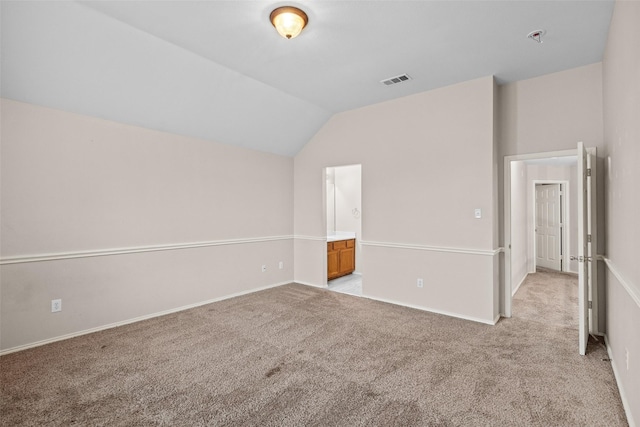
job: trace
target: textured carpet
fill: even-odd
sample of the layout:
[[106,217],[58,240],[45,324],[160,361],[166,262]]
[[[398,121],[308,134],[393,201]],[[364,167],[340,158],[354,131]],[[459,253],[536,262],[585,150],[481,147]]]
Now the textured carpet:
[[[577,355],[577,328],[539,322],[548,315],[540,311],[534,320],[515,317],[489,326],[309,287],[292,284],[165,316],[0,357],[1,401],[1,425],[84,425],[133,426],[137,425],[348,426],[553,426],[627,426],[609,361],[603,345],[591,340],[587,357]],[[520,294],[514,303],[514,313],[524,311]],[[533,281],[525,283],[518,294],[538,285]]]
[[539,268],[537,273],[529,274],[523,284],[514,296],[513,301],[512,313],[513,317],[540,322],[550,325],[575,329],[577,334],[579,318],[578,299],[578,279],[576,275],[554,272],[550,270]]

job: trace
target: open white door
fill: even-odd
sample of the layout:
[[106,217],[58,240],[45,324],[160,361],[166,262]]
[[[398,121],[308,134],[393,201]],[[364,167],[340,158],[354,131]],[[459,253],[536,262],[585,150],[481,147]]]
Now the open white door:
[[588,238],[590,214],[591,207],[590,200],[591,185],[590,171],[589,167],[591,162],[589,154],[586,151],[582,142],[578,142],[577,152],[578,200],[577,206],[578,216],[578,255],[577,259],[579,264],[578,270],[579,274],[578,292],[579,318],[579,354],[585,355],[589,336],[588,301],[589,285],[588,287],[590,258],[588,248]]

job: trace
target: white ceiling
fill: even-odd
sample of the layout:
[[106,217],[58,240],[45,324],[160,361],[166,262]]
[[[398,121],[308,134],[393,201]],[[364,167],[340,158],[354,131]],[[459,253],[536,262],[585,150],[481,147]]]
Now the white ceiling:
[[[601,61],[613,8],[613,0],[570,1],[370,1],[358,0],[268,1],[162,1],[25,2],[2,1],[2,96],[9,98],[151,128],[289,156],[296,154],[334,113],[493,74],[501,84]],[[309,25],[297,39],[280,38],[267,19],[272,9],[285,4],[299,6],[309,15]],[[413,80],[389,87],[379,80],[405,73]],[[527,38],[527,33],[539,29],[547,30],[541,45]]]

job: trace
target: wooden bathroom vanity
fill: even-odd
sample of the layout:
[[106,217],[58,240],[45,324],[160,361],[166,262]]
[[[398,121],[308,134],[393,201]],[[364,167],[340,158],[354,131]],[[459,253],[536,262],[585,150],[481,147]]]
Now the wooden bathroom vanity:
[[355,239],[346,239],[344,240],[338,240],[330,242],[327,242],[327,253],[328,281],[345,275],[351,274],[355,269]]

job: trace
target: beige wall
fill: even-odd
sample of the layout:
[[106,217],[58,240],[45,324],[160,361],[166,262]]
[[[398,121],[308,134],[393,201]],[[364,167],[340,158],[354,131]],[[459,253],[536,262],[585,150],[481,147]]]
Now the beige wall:
[[291,234],[291,177],[292,159],[170,134],[148,130],[17,102],[4,100],[2,107],[2,176],[3,180],[2,231],[2,257],[10,256],[148,245]]
[[[2,350],[32,343],[283,282],[293,280],[293,175],[293,159],[135,127],[8,100],[2,100],[2,151],[1,166],[2,264],[1,313]],[[132,250],[140,252],[105,256],[7,264],[27,258],[55,255],[64,258],[83,255],[79,252]],[[204,243],[218,246],[150,252],[156,246]],[[63,312],[50,313],[50,300],[62,297]],[[284,261],[284,269],[278,269],[278,261]],[[262,273],[263,263],[269,268]]]
[[[295,276],[296,280],[318,285],[325,283],[326,271],[321,270],[324,242],[313,239],[324,235],[322,170],[326,167],[353,164],[362,164],[363,293],[368,296],[402,303],[491,323],[498,313],[493,300],[494,286],[498,280],[493,271],[498,258],[494,253],[494,194],[493,119],[494,85],[491,76],[339,114],[333,117],[295,158],[294,171]],[[483,219],[474,219],[474,208],[482,209]],[[415,282],[419,276],[425,280],[424,288],[418,289]],[[471,262],[472,268],[460,268]]]
[[640,169],[637,164],[640,159],[640,38],[640,1],[616,1],[603,63],[604,113],[604,127],[606,163],[606,179],[605,183],[607,200],[606,255],[608,259],[607,282],[607,336],[612,355],[612,362],[623,397],[626,402],[631,425],[640,423],[640,267],[638,245],[640,238]]
[[529,264],[529,254],[528,249],[529,245],[528,228],[528,211],[529,207],[527,185],[528,187],[527,172],[527,167],[524,162],[519,161],[512,164],[511,175],[511,227],[512,231],[511,238],[511,278],[512,294],[516,291],[531,270]]
[[577,141],[583,141],[586,147],[603,148],[602,88],[602,65],[597,63],[585,66],[500,86],[498,91],[499,103],[500,125],[499,135],[501,156],[555,151],[576,148]]

